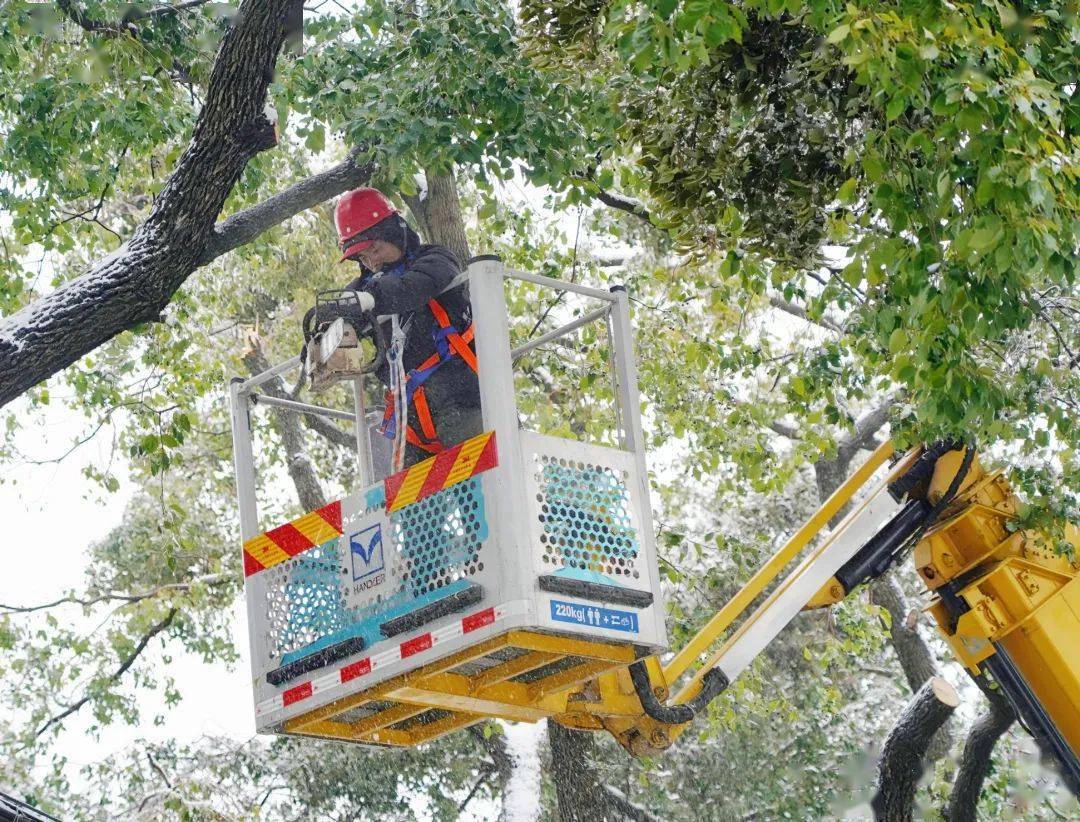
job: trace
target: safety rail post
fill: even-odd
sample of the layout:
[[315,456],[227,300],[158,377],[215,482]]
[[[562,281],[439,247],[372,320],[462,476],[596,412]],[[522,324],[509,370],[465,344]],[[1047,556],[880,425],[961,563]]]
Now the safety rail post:
[[[237,377],[231,381],[229,390],[233,437],[233,456],[242,543],[260,534],[253,453],[249,395],[244,387],[245,381]],[[251,652],[250,665],[253,678],[260,676],[267,656],[266,633],[262,628],[263,614],[259,613],[257,605],[260,599],[248,590],[245,597],[249,642]],[[245,575],[245,588],[258,582],[254,582]]]
[[364,375],[361,374],[353,380],[353,387],[355,418],[355,433],[358,456],[359,482],[361,488],[365,488],[374,482],[372,453],[366,415],[366,406],[364,394]]
[[616,400],[618,405],[621,428],[620,435],[622,447],[640,457],[640,467],[644,472],[644,437],[641,425],[638,398],[638,388],[632,328],[630,321],[628,296],[623,286],[612,286],[611,292],[616,296],[615,305],[610,317],[613,362],[616,380]]
[[[469,267],[469,288],[475,332],[474,337],[477,359],[484,431],[494,431],[499,464],[507,467],[497,485],[485,488],[485,496],[491,491],[489,504],[493,510],[489,520],[494,523],[496,543],[506,556],[524,556],[527,552],[528,532],[520,526],[519,512],[525,509],[525,473],[527,469],[520,434],[505,292],[506,269],[500,258],[492,254],[474,258]],[[532,600],[532,580],[511,562],[501,563],[501,588],[512,599]]]
[[[609,290],[616,299],[608,318],[611,343],[612,364],[615,378],[616,419],[620,426],[621,446],[633,455],[639,504],[637,505],[642,542],[647,560],[644,564],[648,578],[648,590],[655,592],[656,613],[663,615],[667,612],[659,576],[653,527],[650,488],[645,452],[645,443],[640,414],[640,399],[635,354],[633,329],[630,316],[628,295],[624,286],[616,285]],[[661,616],[661,634],[663,629]]]
[[250,420],[250,404],[248,395],[244,390],[244,381],[235,377],[230,384],[230,404],[233,438],[233,449],[234,471],[238,501],[242,541],[250,539],[258,534],[258,514],[255,490],[256,484],[253,460],[251,427]]

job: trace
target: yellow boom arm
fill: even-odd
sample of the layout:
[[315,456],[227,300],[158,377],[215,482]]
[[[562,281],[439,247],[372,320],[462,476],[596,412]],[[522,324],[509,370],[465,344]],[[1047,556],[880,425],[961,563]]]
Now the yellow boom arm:
[[[893,464],[877,484],[871,481],[894,452],[888,441],[874,452],[681,650],[665,663],[653,656],[600,676],[570,695],[558,721],[572,727],[607,730],[633,755],[655,754],[668,748],[699,712],[755,659],[800,610],[830,605],[843,599],[858,584],[881,574],[915,541],[915,567],[934,598],[927,609],[959,660],[974,674],[987,668],[1042,747],[1060,762],[1066,782],[1076,791],[1080,781],[1080,570],[1075,549],[1080,548],[1080,531],[1070,523],[1064,529],[1075,550],[1070,558],[1052,550],[1048,534],[1011,531],[1019,503],[1001,472],[984,472],[973,452],[914,449]],[[847,506],[849,511],[778,584],[780,575]],[[775,582],[772,592],[747,616],[750,606]],[[741,619],[739,626],[714,650],[721,638]]]

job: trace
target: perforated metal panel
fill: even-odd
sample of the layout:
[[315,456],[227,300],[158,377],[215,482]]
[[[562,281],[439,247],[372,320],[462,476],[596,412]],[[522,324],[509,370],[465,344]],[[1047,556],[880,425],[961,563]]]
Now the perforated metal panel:
[[338,546],[340,538],[335,538],[267,571],[266,606],[269,650],[272,656],[277,657],[304,647],[345,627],[347,623],[344,580]]
[[480,554],[482,545],[489,533],[480,478],[475,477],[399,510],[391,516],[395,540],[400,549],[404,564],[400,590],[414,597],[430,594],[484,569]]
[[363,637],[369,646],[381,640],[380,624],[464,586],[464,580],[484,570],[481,548],[489,532],[481,480],[476,476],[397,511],[386,520],[380,497],[346,521],[343,534],[263,572],[266,642],[270,665],[291,661],[330,642],[352,636]]
[[569,570],[576,576],[636,579],[641,576],[638,568],[639,544],[631,513],[631,504],[627,482],[629,472],[610,466],[546,454],[532,454],[533,477],[537,487],[538,520],[543,528],[539,538],[542,548],[542,561],[554,571]]

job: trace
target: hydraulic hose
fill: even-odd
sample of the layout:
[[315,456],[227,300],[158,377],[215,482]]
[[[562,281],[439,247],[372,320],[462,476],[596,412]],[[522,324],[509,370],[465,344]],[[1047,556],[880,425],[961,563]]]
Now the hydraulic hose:
[[946,491],[936,504],[928,512],[922,524],[911,539],[912,544],[918,543],[927,530],[935,523],[942,512],[955,498],[963,481],[966,477],[974,459],[976,448],[972,445],[967,445],[965,449],[961,464]]
[[667,706],[661,703],[653,692],[645,662],[640,660],[629,666],[629,672],[636,693],[646,714],[657,721],[669,725],[679,725],[689,723],[706,708],[708,704],[727,688],[730,683],[726,675],[718,669],[711,669],[703,675],[701,689],[695,697],[683,704]]

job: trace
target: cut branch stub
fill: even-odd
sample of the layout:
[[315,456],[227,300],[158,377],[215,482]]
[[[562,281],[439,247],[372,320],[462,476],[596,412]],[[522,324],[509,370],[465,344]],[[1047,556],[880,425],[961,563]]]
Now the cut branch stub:
[[875,818],[884,822],[906,822],[913,818],[913,805],[918,782],[923,773],[927,749],[935,733],[951,715],[959,703],[959,696],[951,684],[942,677],[930,677],[917,692],[900,717],[887,738],[879,764],[877,791],[871,803]]

